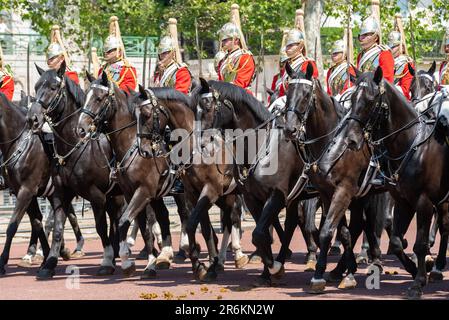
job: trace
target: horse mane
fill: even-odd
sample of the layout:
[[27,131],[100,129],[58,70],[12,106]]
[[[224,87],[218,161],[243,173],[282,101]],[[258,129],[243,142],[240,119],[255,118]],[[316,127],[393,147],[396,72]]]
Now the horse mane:
[[7,107],[12,109],[14,111],[18,111],[18,112],[21,116],[26,117],[28,112],[28,109],[25,107],[15,103],[9,100],[4,93],[0,92],[0,97],[2,104],[6,105]]
[[73,80],[66,76],[65,75],[65,79],[67,87],[69,92],[75,100],[77,107],[80,108],[84,105],[86,96],[85,92],[81,89],[80,85],[75,83]]
[[167,87],[150,87],[152,88],[148,88],[155,94],[156,98],[163,100],[172,101],[179,101],[185,104],[189,107],[191,108],[193,103],[193,99],[192,98],[177,90],[173,88]]
[[224,99],[229,99],[234,104],[243,104],[247,106],[256,118],[257,117],[261,121],[266,121],[270,119],[272,115],[264,105],[252,95],[247,92],[242,88],[229,83],[220,81],[210,80],[209,83],[213,88],[217,90]]

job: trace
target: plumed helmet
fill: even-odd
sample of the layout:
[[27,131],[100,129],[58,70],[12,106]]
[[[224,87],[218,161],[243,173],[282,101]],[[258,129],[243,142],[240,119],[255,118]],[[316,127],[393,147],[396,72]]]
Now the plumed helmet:
[[111,35],[105,39],[103,47],[103,50],[105,53],[111,50],[121,48],[121,41],[118,37]]
[[390,49],[395,47],[401,44],[401,33],[398,31],[391,31],[388,37],[388,45],[390,48]]
[[331,50],[331,54],[343,52],[343,54],[346,50],[346,46],[344,40],[340,39],[340,40],[335,41],[332,46]]
[[51,43],[47,50],[47,60],[48,60],[53,58],[64,54],[64,50],[59,43]]
[[360,35],[362,35],[370,33],[374,33],[378,35],[380,35],[380,28],[379,24],[377,20],[374,16],[371,15],[363,21],[361,27],[359,36]]
[[289,31],[287,35],[286,40],[285,46],[288,46],[292,44],[304,42],[305,38],[303,32],[297,29],[293,29]]
[[170,37],[172,36],[165,36],[161,38],[158,48],[158,54],[161,54],[169,51],[173,51],[175,50],[175,46],[172,38]]
[[220,29],[218,33],[219,35],[219,40],[220,42],[226,39],[233,38],[237,39],[241,39],[240,32],[240,31],[236,24],[232,23],[233,22],[228,22]]

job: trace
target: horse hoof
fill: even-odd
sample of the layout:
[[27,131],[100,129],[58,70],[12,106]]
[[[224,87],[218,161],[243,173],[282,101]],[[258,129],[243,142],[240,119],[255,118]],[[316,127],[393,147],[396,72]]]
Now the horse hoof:
[[417,300],[421,299],[423,293],[421,288],[417,286],[413,286],[409,288],[408,288],[406,292],[406,298],[410,300]]
[[433,268],[435,262],[432,256],[430,255],[426,255],[425,260],[426,270],[427,272],[431,272]]
[[309,260],[308,262],[307,260],[306,266],[304,271],[308,272],[312,272],[316,270],[315,269],[317,262],[316,260]]
[[65,249],[61,250],[60,255],[62,257],[63,261],[69,261],[71,257],[71,254],[69,249],[67,248],[63,248]]
[[115,268],[111,266],[101,266],[98,270],[96,274],[98,276],[106,276],[113,275],[115,270]]
[[76,259],[83,257],[86,254],[81,250],[76,250],[71,254],[71,258]]
[[365,254],[359,254],[356,259],[356,263],[359,265],[369,264],[368,263],[368,256]]
[[248,256],[246,254],[242,256],[239,259],[235,260],[235,267],[238,269],[242,269],[247,263],[248,265],[249,260]]
[[256,288],[265,287],[271,287],[272,283],[270,278],[262,277],[260,276],[256,278],[256,279],[252,284],[253,287],[258,287]]
[[262,263],[262,258],[260,256],[256,255],[252,255],[249,260],[249,264],[258,264]]
[[341,251],[340,247],[334,246],[332,246],[329,251],[329,256],[339,256],[341,255]]
[[348,275],[341,281],[338,287],[340,289],[353,289],[356,287],[357,283],[353,275]]
[[210,283],[216,280],[217,278],[217,273],[214,271],[207,271],[206,275],[201,279],[200,278],[201,282]]
[[196,280],[200,280],[204,279],[207,273],[206,267],[205,267],[204,263],[201,263],[197,268],[194,273],[194,276]]
[[339,283],[343,280],[343,276],[342,274],[337,272],[332,271],[330,272],[329,272],[326,278],[326,281],[332,283]]
[[219,262],[220,263],[217,263],[215,267],[215,271],[220,273],[224,272],[224,264],[223,264]]
[[142,274],[140,278],[140,279],[145,280],[149,279],[153,279],[155,278],[157,274],[156,270],[152,269],[145,269]]
[[130,265],[131,266],[125,269],[122,269],[122,273],[124,277],[131,277],[135,274],[136,270],[136,267],[134,263],[133,263]]
[[439,270],[435,269],[431,271],[429,275],[429,282],[439,282],[443,280],[443,273]]
[[277,279],[277,280],[282,278],[285,273],[285,269],[283,264],[277,273],[276,271],[276,273],[271,275],[273,277],[271,278]]
[[161,261],[156,260],[156,270],[166,270],[170,268],[170,261],[163,259],[165,260],[159,260]]
[[6,274],[6,270],[5,270],[4,266],[0,266],[0,277],[5,275]]
[[180,252],[179,252],[174,256],[173,261],[174,263],[179,264],[183,263],[187,258],[185,254]]
[[33,264],[32,261],[33,260],[27,259],[21,259],[21,261],[19,261],[17,265],[20,267],[25,268],[31,268]]
[[55,274],[55,271],[51,269],[40,269],[37,274],[36,279],[39,280],[47,280],[52,279]]
[[312,278],[310,285],[310,287],[309,292],[315,294],[319,294],[324,292],[326,284],[326,281],[323,279],[318,279]]

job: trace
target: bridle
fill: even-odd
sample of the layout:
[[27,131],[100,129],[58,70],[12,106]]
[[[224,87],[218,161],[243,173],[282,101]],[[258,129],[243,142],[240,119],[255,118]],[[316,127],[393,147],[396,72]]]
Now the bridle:
[[[436,91],[436,82],[434,77],[427,73],[419,73],[421,74],[417,74],[414,78],[414,80],[416,84],[416,91],[419,92],[421,91],[421,84],[419,80],[419,78],[423,78],[429,80],[432,84],[434,91]],[[415,104],[421,101],[423,97],[422,96],[419,96],[412,98],[412,102],[416,103]]]
[[[52,113],[56,114],[55,119],[59,117],[62,114],[63,110],[62,110],[64,105],[62,104],[61,103],[62,99],[66,98],[65,81],[58,76],[56,76],[55,79],[60,84],[56,93],[48,104],[48,105],[42,102],[41,97],[37,98],[36,102],[40,104],[40,105],[44,107],[43,110],[44,115],[50,116]],[[43,86],[47,80],[45,80],[45,81],[39,89],[40,91],[43,87]]]
[[[221,106],[223,105],[227,107],[232,113],[233,117],[237,118],[232,102],[227,99],[221,101],[220,94],[217,90],[213,89],[212,92],[205,93],[200,95],[200,99],[212,98],[214,102],[213,111],[214,112],[213,117],[212,128],[218,128],[220,124],[219,124],[221,112]],[[196,118],[197,121],[201,121],[202,115],[204,110],[199,103],[197,107]]]

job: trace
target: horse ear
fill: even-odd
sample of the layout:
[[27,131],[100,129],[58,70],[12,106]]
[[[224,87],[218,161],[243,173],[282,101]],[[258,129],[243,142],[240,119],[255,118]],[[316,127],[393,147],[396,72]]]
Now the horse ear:
[[197,80],[198,79],[192,78],[191,81],[191,91],[193,91],[202,84],[199,83],[201,82]]
[[357,79],[364,73],[358,69],[355,67],[354,66],[355,76],[356,74],[356,79]]
[[377,67],[376,72],[375,70],[373,81],[378,85],[379,85],[383,77],[383,72],[381,67],[379,67],[381,66]]
[[91,83],[96,80],[94,76],[89,72],[87,70],[85,71],[86,77],[90,83]]
[[436,69],[436,61],[434,60],[429,70],[428,69],[428,74],[429,74],[433,77],[434,74]]
[[312,63],[308,63],[307,65],[305,78],[308,80],[311,80],[312,78],[314,69]]
[[210,92],[210,88],[209,84],[205,79],[200,77],[201,88],[201,93],[206,93]]
[[65,59],[61,64],[61,65],[57,73],[60,78],[63,78],[66,71],[66,64]]
[[290,64],[290,63],[287,62],[285,66],[285,70],[290,78],[294,78],[295,74],[295,72],[292,68]]
[[38,72],[40,76],[46,71],[40,67],[35,63],[35,68],[36,66],[37,72]]
[[106,72],[103,71],[101,76],[102,82],[103,85],[107,86],[108,84],[108,78]]
[[142,97],[147,98],[148,98],[147,92],[146,91],[144,87],[140,84],[139,85],[139,92]]
[[410,74],[414,77],[416,73],[416,71],[412,64],[410,62],[406,65],[408,65],[408,67]]

